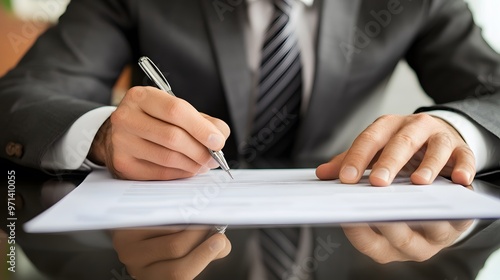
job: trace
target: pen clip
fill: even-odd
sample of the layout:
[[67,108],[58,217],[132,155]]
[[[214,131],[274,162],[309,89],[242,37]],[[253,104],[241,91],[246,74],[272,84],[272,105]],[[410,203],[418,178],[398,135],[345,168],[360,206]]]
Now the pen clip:
[[151,79],[160,89],[169,93],[175,96],[173,93],[170,85],[165,77],[159,69],[148,57],[144,56],[139,59],[139,63],[138,63],[142,70],[145,72],[149,79]]

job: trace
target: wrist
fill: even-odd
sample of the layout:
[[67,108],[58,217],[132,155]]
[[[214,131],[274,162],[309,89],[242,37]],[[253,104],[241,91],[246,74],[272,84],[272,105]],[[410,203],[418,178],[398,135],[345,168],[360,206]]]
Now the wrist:
[[87,157],[87,159],[94,163],[98,165],[106,165],[106,143],[107,135],[109,130],[110,124],[109,117],[101,126],[95,136],[91,145],[91,147]]

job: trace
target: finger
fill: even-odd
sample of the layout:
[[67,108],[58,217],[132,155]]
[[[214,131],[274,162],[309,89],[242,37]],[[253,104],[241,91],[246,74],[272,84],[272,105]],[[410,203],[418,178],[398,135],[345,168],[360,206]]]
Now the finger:
[[231,253],[232,246],[229,240],[229,239],[226,238],[225,241],[225,246],[223,250],[219,252],[219,254],[213,259],[216,260],[224,258],[229,255],[230,251]]
[[[201,115],[194,107],[184,100],[169,95],[155,88],[149,87],[137,87],[128,91],[127,95],[130,99],[135,100],[141,109],[149,115],[165,122],[170,123],[183,129],[186,131],[204,146],[216,151],[221,150],[225,142],[225,137],[217,127]],[[143,97],[144,93],[148,95],[148,99]]]
[[375,186],[386,186],[392,183],[394,178],[402,168],[425,143],[432,132],[427,128],[423,127],[423,121],[409,123],[405,126],[394,135],[384,148],[378,160],[374,165],[371,173],[369,177],[371,184]]
[[173,168],[182,170],[196,174],[206,169],[208,172],[208,167],[202,170],[203,165],[201,165],[182,153],[177,152],[136,136],[131,135],[130,137],[117,139],[114,144],[122,146],[122,149],[129,151],[130,156],[147,161],[166,168]]
[[467,230],[473,225],[474,221],[475,220],[459,220],[455,221],[451,221],[449,222],[452,227],[458,232],[461,234]]
[[147,181],[148,180],[172,180],[176,179],[193,177],[195,174],[183,170],[172,168],[168,168],[146,161],[127,156],[115,156],[112,161],[111,165],[108,164],[108,168],[119,178],[133,180]]
[[316,175],[319,179],[324,180],[331,180],[338,179],[339,177],[340,170],[341,164],[344,159],[346,154],[347,154],[347,151],[344,152],[334,157],[330,162],[326,163],[323,164],[317,167],[316,171]]
[[226,245],[227,243],[225,235],[219,234],[215,234],[197,247],[184,258],[166,262],[162,262],[153,264],[146,269],[142,275],[144,279],[189,279],[193,279],[203,271],[207,267],[209,263],[216,259],[219,254],[225,250],[227,250]]
[[230,130],[229,126],[222,120],[208,115],[203,113],[201,113],[202,116],[208,120],[213,124],[219,129],[226,139],[229,137],[231,131]]
[[[184,130],[169,123],[165,123],[146,114],[138,112],[131,117],[123,118],[120,114],[121,111],[117,110],[114,114],[118,114],[118,118],[112,115],[114,125],[124,129],[128,132],[138,137],[160,145],[168,149],[184,154],[191,159],[200,165],[205,166],[209,164],[211,157],[207,150],[207,148],[200,143]],[[122,145],[126,147],[131,147],[125,151],[135,150],[142,153],[142,149],[133,146],[128,142],[132,140],[126,134],[115,132],[112,137],[113,145]]]
[[457,239],[460,234],[448,221],[431,221],[429,222],[422,222],[421,225],[422,230],[421,233],[423,235],[427,242],[433,245],[437,245],[443,247],[451,245],[453,241]]
[[112,230],[111,234],[113,241],[113,243],[117,242],[117,245],[121,245],[157,237],[177,233],[185,230],[187,228],[184,226],[171,226],[165,227],[161,226],[159,227],[137,228],[124,229],[120,229]]
[[342,228],[346,236],[353,246],[360,252],[368,256],[378,263],[387,263],[401,257],[399,251],[395,250],[389,243],[387,239],[383,236],[377,233],[367,224],[358,224],[352,225],[348,224],[346,225],[342,225]]
[[466,186],[471,185],[476,173],[475,164],[475,157],[472,151],[465,144],[455,149],[452,155],[452,159],[453,159],[455,163],[451,176],[453,183],[460,184]]
[[454,148],[454,144],[449,134],[445,133],[439,133],[431,136],[428,141],[426,152],[417,170],[410,176],[412,183],[417,184],[423,185],[427,184],[431,184],[439,174],[450,158]]
[[204,241],[208,230],[188,230],[177,233],[165,235],[138,241],[130,244],[121,248],[119,252],[120,261],[125,264],[137,267],[142,267],[150,265],[157,262],[180,259],[186,256]]
[[348,183],[353,184],[359,181],[365,170],[379,150],[383,148],[392,136],[399,128],[403,120],[403,119],[397,116],[383,116],[373,123],[358,136],[349,149],[341,165],[340,174],[339,176],[342,183]]
[[425,239],[424,237],[417,232],[413,231],[406,223],[400,222],[395,222],[393,223],[385,223],[376,225],[382,235],[386,238],[393,248],[399,251],[403,259],[422,262],[430,258],[439,251],[436,246],[431,246]]

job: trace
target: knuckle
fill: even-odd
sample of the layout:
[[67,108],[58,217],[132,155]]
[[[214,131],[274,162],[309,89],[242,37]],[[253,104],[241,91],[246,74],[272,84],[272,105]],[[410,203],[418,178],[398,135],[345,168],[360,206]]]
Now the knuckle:
[[166,145],[166,146],[171,148],[175,150],[179,145],[182,141],[182,136],[180,132],[176,129],[170,129],[163,132],[162,138]]
[[176,237],[172,239],[172,241],[167,243],[166,245],[166,249],[168,256],[169,259],[176,259],[184,257],[189,253],[186,247],[183,242],[178,238]]
[[403,236],[405,237],[395,242],[395,247],[396,247],[401,251],[405,251],[409,249],[411,247],[414,240],[412,236],[410,235],[406,235],[408,236]]
[[440,147],[449,149],[449,150],[453,149],[454,145],[453,146],[453,141],[449,134],[448,133],[440,132],[440,133],[433,135],[429,141],[430,144],[436,145]]
[[430,243],[438,245],[441,244],[447,244],[450,240],[452,236],[450,232],[448,231],[442,231],[438,233],[435,233],[429,241]]
[[129,164],[128,160],[125,159],[121,157],[115,157],[112,159],[112,163],[113,169],[120,173],[125,174],[127,174],[128,173],[130,164]]
[[418,145],[417,144],[412,136],[402,133],[398,133],[400,134],[395,135],[393,140],[394,140],[396,144],[414,149],[420,148],[416,146]]
[[378,144],[380,141],[381,143],[381,138],[380,134],[375,132],[376,131],[369,130],[365,130],[359,135],[358,140],[362,142],[365,142],[371,144]]
[[457,148],[457,150],[458,152],[463,154],[464,156],[469,157],[472,159],[476,158],[475,157],[474,153],[472,151],[468,146],[464,145],[463,145]]
[[468,229],[469,228],[470,228],[473,222],[470,220],[468,221],[461,221],[452,223],[453,228],[457,231],[461,233],[462,233]]
[[129,113],[127,109],[126,109],[122,106],[120,106],[112,113],[110,117],[110,121],[112,124],[113,125],[119,125],[127,121]]
[[179,116],[183,115],[188,105],[187,102],[181,99],[177,98],[170,98],[168,103],[166,104],[166,108],[165,112],[166,118],[170,120],[171,119],[179,118]]
[[427,155],[425,158],[425,162],[422,162],[421,164],[415,171],[419,170],[425,167],[426,168],[430,169],[435,174],[439,173],[441,171],[439,167],[445,163],[442,163],[447,161],[433,154],[430,155]]
[[143,87],[135,86],[128,90],[125,97],[127,98],[127,101],[132,101],[130,102],[138,103],[142,101],[145,97],[146,95],[145,90]]
[[467,168],[471,171],[475,171],[476,167],[475,169],[476,162],[475,164],[475,156],[471,149],[467,146],[463,145],[465,146],[458,147],[457,150],[458,153],[462,154],[461,156],[465,159],[461,161],[461,165],[462,165],[466,168]]
[[431,169],[433,169],[437,166],[444,165],[448,160],[448,158],[444,158],[434,153],[426,153],[424,157],[420,167],[427,167]]
[[391,114],[386,114],[384,115],[383,115],[379,117],[374,121],[376,122],[391,122],[398,118],[399,116]]
[[173,163],[178,162],[178,157],[177,159],[176,154],[167,149],[162,149],[162,150],[158,155],[160,159],[160,161],[164,163],[165,166],[170,166],[169,163]]
[[413,120],[417,122],[421,122],[427,124],[431,123],[431,122],[435,121],[434,117],[431,116],[425,113],[418,113],[413,115]]

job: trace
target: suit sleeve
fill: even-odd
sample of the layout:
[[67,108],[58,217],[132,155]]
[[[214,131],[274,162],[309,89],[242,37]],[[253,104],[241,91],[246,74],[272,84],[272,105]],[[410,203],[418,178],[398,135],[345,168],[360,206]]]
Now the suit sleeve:
[[[112,88],[123,68],[130,61],[134,49],[132,43],[136,41],[133,37],[133,17],[130,12],[130,6],[128,2],[120,0],[73,0],[57,25],[51,28],[41,36],[16,67],[0,80],[0,127],[3,131],[0,135],[0,156],[22,165],[35,168],[41,168],[41,159],[51,145],[64,134],[74,121],[87,112],[110,102]],[[13,153],[12,147],[17,148]]]
[[481,34],[481,29],[475,25],[471,12],[463,0],[437,0],[428,2],[425,24],[421,27],[419,35],[407,53],[406,58],[409,64],[415,71],[423,88],[431,98],[433,98],[437,105],[432,107],[419,109],[418,112],[439,109],[454,111],[464,115],[496,136],[500,138],[500,56],[486,43]]

